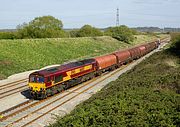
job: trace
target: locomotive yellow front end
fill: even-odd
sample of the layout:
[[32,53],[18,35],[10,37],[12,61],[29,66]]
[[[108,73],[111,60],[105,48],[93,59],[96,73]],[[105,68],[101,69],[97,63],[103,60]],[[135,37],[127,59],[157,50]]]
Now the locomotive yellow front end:
[[30,94],[32,98],[41,99],[43,99],[46,95],[46,90],[44,89],[46,89],[45,85],[44,78],[43,76],[35,75],[30,75],[29,80],[29,85],[28,83],[29,86]]

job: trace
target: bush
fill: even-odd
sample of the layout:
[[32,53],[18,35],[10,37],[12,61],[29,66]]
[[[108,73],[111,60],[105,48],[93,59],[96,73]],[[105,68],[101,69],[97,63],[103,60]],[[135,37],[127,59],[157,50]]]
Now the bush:
[[70,31],[69,32],[70,37],[77,37],[78,32],[79,31],[75,29]]
[[0,39],[15,39],[16,37],[16,32],[0,32]]
[[174,49],[180,50],[180,33],[171,33],[170,36],[171,34],[171,38],[173,42],[173,43],[171,47]]
[[103,35],[101,31],[98,29],[89,25],[85,25],[78,31],[77,32],[76,36],[79,37],[89,37],[102,36]]
[[115,38],[120,41],[124,41],[124,42],[128,43],[134,40],[134,38],[133,34],[136,34],[135,30],[133,30],[127,27],[128,26],[121,25],[123,26],[116,27],[112,27],[108,28],[105,32],[105,35],[112,36],[114,38]]

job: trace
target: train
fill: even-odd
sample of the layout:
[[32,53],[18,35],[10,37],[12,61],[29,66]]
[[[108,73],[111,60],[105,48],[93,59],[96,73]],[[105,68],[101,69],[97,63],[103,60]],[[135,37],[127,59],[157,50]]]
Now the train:
[[160,40],[160,39],[152,42],[133,47],[125,50],[116,51],[112,53],[101,56],[96,57],[79,61],[73,62],[58,66],[45,69],[34,72],[29,75],[29,80],[28,84],[31,98],[36,99],[44,99],[57,93],[59,93],[63,91],[80,83],[84,82],[100,75],[106,72],[115,70],[115,69],[119,68],[123,65],[131,62],[134,60],[138,59],[147,54],[153,50],[159,47],[159,46],[165,39]]

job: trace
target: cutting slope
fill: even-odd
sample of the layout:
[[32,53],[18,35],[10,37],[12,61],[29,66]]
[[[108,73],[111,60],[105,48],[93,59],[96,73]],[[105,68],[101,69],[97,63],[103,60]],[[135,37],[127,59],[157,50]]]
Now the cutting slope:
[[130,44],[128,44],[121,42],[117,41],[117,40],[110,37],[106,37],[84,38],[70,38],[60,39],[62,38],[54,39],[28,39],[6,40],[0,40],[0,79],[2,79],[13,74],[25,71],[34,69],[38,69],[48,65],[59,64],[75,59],[82,59],[90,57],[108,53],[119,49],[130,47],[130,46],[144,42],[144,37],[145,37],[147,41],[151,39],[151,40],[156,38],[152,36],[139,35],[135,41]]

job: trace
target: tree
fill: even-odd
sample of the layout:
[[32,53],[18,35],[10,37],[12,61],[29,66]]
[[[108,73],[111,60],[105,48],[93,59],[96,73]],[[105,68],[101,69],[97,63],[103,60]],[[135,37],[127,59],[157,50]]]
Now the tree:
[[17,26],[18,32],[18,37],[21,38],[49,38],[64,37],[65,35],[62,29],[63,25],[61,21],[62,20],[57,19],[52,16],[44,16],[40,17],[37,17],[33,20],[27,24],[28,23],[25,23],[21,25]]
[[131,29],[124,25],[116,27],[112,27],[108,28],[105,32],[105,35],[112,36],[114,38],[118,39],[119,41],[123,41],[127,43],[130,43],[128,42],[133,41],[134,38],[133,33],[134,35],[135,31]]
[[77,37],[89,37],[102,36],[103,35],[102,32],[98,29],[89,25],[84,25],[77,33]]

